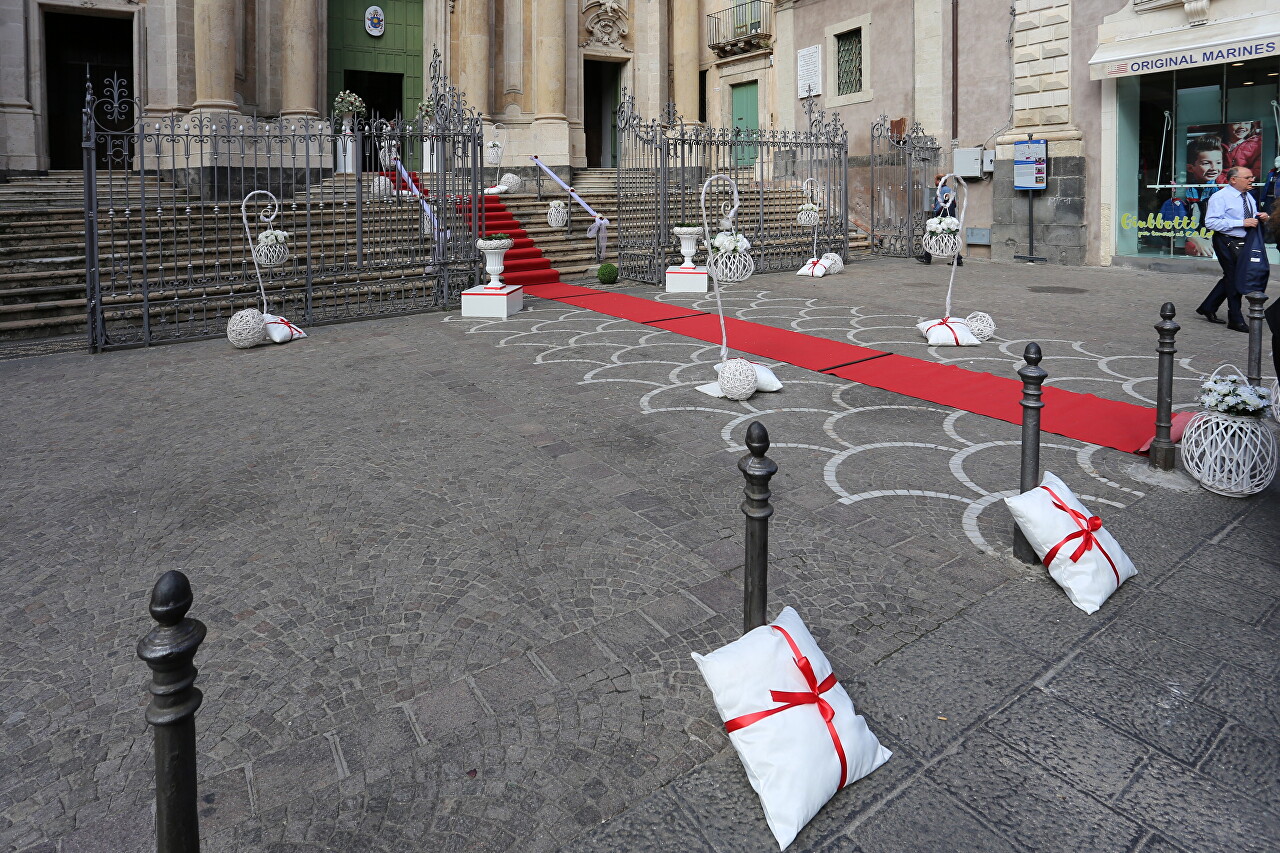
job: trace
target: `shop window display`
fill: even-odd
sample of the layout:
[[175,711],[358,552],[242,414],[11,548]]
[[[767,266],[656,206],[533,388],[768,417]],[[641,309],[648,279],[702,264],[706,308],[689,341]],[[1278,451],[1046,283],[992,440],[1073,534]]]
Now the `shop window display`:
[[[1117,255],[1212,258],[1211,232],[1202,224],[1208,197],[1226,183],[1226,171],[1233,166],[1247,166],[1258,178],[1257,195],[1280,149],[1274,100],[1280,97],[1280,59],[1269,59],[1177,70],[1123,78],[1117,81],[1118,114]],[[1280,262],[1273,246],[1271,261]]]

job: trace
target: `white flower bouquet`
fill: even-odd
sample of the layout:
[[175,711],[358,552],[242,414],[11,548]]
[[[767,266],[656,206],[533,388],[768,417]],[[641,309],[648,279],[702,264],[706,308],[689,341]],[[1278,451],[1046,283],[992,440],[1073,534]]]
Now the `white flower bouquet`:
[[272,245],[282,245],[286,243],[291,236],[287,231],[269,229],[262,232],[258,235],[258,244],[263,246]]
[[1220,377],[1216,376],[1202,383],[1202,393],[1199,399],[1200,405],[1209,411],[1230,415],[1259,417],[1271,405],[1271,391],[1263,387],[1250,385],[1245,377],[1237,375],[1226,375]]
[[711,254],[747,253],[752,245],[743,234],[726,231],[722,231],[717,234],[708,245],[708,249]]
[[932,234],[958,235],[960,224],[957,218],[949,216],[933,217],[926,221],[926,232]]
[[818,205],[814,203],[810,202],[805,202],[800,205],[799,210],[804,211],[818,212],[820,209]]
[[566,208],[566,202],[562,200],[551,200],[549,203],[549,207],[553,209],[562,209]]
[[333,111],[336,115],[364,115],[367,110],[365,103],[358,95],[348,90],[343,90],[335,97]]

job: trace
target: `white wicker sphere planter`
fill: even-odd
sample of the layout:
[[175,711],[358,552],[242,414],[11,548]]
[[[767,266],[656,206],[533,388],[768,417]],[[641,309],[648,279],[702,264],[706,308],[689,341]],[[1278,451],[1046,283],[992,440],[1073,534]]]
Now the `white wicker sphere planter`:
[[565,226],[568,221],[568,211],[566,207],[549,207],[546,215],[546,219],[549,226],[553,228],[560,228]]
[[261,311],[254,309],[245,309],[235,313],[228,321],[226,334],[229,342],[236,348],[250,348],[264,342],[267,336],[265,319]]
[[253,248],[253,252],[259,266],[264,267],[277,267],[283,265],[289,257],[289,251],[286,244],[280,243],[256,243]]
[[1217,494],[1232,497],[1243,497],[1258,493],[1270,484],[1276,473],[1280,455],[1275,436],[1260,417],[1231,415],[1214,412],[1202,411],[1193,416],[1185,428],[1180,446],[1184,468],[1206,489]]
[[806,227],[814,227],[818,225],[820,218],[820,213],[816,210],[799,210],[797,216],[797,221],[799,225]]
[[719,383],[721,391],[727,398],[740,401],[750,398],[756,391],[758,387],[758,380],[755,368],[750,361],[740,358],[731,358],[722,363],[719,373]]
[[484,165],[489,166],[499,166],[501,163],[503,150],[501,146],[496,146],[486,145],[483,154]]
[[522,180],[519,176],[512,173],[507,173],[502,175],[499,184],[505,187],[508,193],[515,193],[519,192],[522,186]]
[[735,283],[747,280],[755,271],[754,262],[749,253],[733,251],[713,253],[708,260],[707,266],[713,268],[719,282],[726,283]]
[[960,243],[958,234],[954,234],[926,232],[923,238],[923,247],[925,252],[934,256],[943,257],[952,257],[959,251]]
[[837,253],[830,252],[821,256],[821,261],[827,265],[826,274],[834,274],[842,272],[845,266],[843,260]]
[[993,318],[990,315],[983,312],[973,312],[964,319],[973,335],[981,341],[986,341],[990,339],[994,333],[996,328]]

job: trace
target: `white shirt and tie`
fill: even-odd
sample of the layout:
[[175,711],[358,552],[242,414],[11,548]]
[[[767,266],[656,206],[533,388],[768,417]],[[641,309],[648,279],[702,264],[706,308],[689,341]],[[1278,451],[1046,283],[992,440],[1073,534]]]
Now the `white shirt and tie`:
[[1241,239],[1248,233],[1243,221],[1257,216],[1256,204],[1251,194],[1239,191],[1228,184],[1214,193],[1209,199],[1206,210],[1205,223],[1210,229]]

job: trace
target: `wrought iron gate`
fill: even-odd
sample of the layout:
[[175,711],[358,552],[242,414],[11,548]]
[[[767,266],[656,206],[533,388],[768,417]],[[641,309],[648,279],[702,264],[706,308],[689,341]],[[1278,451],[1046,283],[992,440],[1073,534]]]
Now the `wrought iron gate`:
[[920,125],[914,122],[907,130],[905,118],[893,122],[882,114],[871,130],[872,250],[874,254],[902,257],[916,256],[922,252],[922,239],[925,220],[932,216],[934,177],[938,165],[939,148],[935,138],[925,135]]
[[[742,204],[735,225],[752,242],[751,252],[757,271],[796,270],[812,255],[815,229],[797,224],[798,206],[806,200],[805,181],[812,178],[817,187],[810,194],[822,211],[817,237],[818,251],[848,254],[847,160],[848,136],[838,117],[809,109],[806,130],[780,131],[686,125],[669,102],[661,117],[646,121],[635,111],[635,98],[624,89],[618,113],[618,129],[621,139],[617,178],[619,265],[623,278],[659,284],[668,265],[682,263],[671,228],[680,223],[701,224],[700,195],[703,182],[713,174],[725,174],[736,180]],[[727,184],[717,181],[708,192],[708,213],[713,231],[731,195]]]
[[[241,199],[254,190],[268,190],[281,201],[282,212],[273,225],[290,233],[290,259],[263,274],[269,308],[304,326],[443,308],[455,303],[461,290],[479,283],[482,264],[474,242],[483,225],[480,118],[448,81],[438,52],[431,63],[431,92],[417,121],[273,119],[211,115],[141,116],[140,103],[117,81],[109,81],[101,98],[88,85],[82,128],[89,342],[93,351],[220,336],[233,312],[261,305],[240,209]],[[404,176],[396,169],[394,156],[401,158]]]

